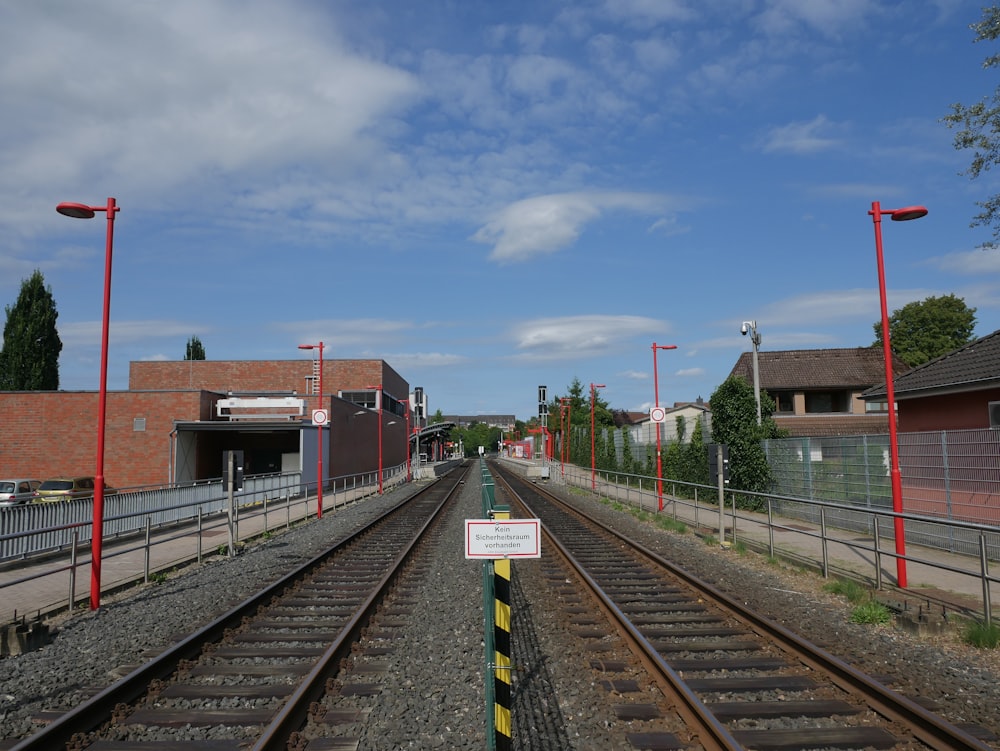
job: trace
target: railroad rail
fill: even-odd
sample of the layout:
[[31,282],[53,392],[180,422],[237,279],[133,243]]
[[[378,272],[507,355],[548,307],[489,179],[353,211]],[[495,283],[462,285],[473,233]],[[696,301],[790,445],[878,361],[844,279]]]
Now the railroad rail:
[[[644,749],[671,749],[695,745],[704,749],[757,749],[775,751],[836,748],[970,750],[987,751],[992,748],[975,735],[982,729],[954,725],[784,627],[756,613],[732,597],[678,567],[655,552],[588,517],[543,488],[491,462],[490,468],[499,489],[509,494],[512,511],[519,506],[525,516],[541,519],[547,552],[558,552],[569,577],[586,587],[590,603],[574,609],[580,636],[593,640],[599,658],[599,642],[612,629],[623,637],[657,689],[661,700],[624,702],[613,709],[622,720],[649,720],[650,731],[629,734],[631,745]],[[590,666],[602,674],[601,682],[623,697],[633,692],[647,700],[651,692],[639,692],[634,678],[625,678],[626,665],[595,658]],[[603,622],[594,617],[602,612],[608,618]]]
[[450,500],[456,495],[469,469],[453,470],[352,535],[190,635],[72,711],[52,720],[43,730],[13,746],[13,751],[69,750],[124,751],[154,747],[162,751],[234,751],[241,748],[268,751],[305,748],[311,739],[326,736],[331,724],[357,721],[357,710],[336,708],[348,689],[337,677],[360,638],[379,618],[384,623],[394,615],[386,605]]

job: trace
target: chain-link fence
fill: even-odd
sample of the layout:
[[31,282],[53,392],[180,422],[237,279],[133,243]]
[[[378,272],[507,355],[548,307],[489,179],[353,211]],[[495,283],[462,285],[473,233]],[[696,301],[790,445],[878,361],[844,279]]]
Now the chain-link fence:
[[[903,503],[905,512],[977,523],[1000,524],[1000,431],[988,429],[898,434]],[[889,472],[889,443],[887,435],[774,439],[763,442],[775,482],[774,493],[784,496],[839,502],[874,508],[892,508]]]

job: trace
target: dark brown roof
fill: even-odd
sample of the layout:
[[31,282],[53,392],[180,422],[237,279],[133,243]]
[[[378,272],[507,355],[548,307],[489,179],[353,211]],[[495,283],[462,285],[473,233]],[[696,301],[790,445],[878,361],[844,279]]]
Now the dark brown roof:
[[[1000,383],[1000,329],[900,375],[894,377],[896,399],[915,398],[933,393],[938,394],[994,388]],[[867,399],[884,396],[886,392],[884,380],[880,385],[865,392],[862,396]]]
[[[799,390],[837,388],[864,389],[885,381],[885,375],[882,350],[874,347],[790,350],[784,351],[759,351],[758,356],[761,388],[768,390]],[[749,383],[753,384],[752,352],[743,352],[730,374],[741,376]],[[908,367],[896,359],[893,366],[901,372]]]

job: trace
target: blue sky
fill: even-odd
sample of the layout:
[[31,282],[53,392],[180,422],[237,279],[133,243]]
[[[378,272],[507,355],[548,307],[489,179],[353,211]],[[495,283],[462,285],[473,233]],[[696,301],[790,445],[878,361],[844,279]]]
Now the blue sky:
[[969,226],[978,201],[1000,190],[993,175],[972,182],[962,174],[972,154],[956,151],[942,118],[954,102],[970,104],[994,92],[998,79],[981,64],[996,49],[972,42],[981,4],[954,0],[509,0],[337,1],[175,0],[171,2],[39,0],[0,7],[0,179],[5,209],[0,215],[0,303],[13,305],[23,280],[40,268],[59,308],[62,389],[98,388],[105,222],[68,219],[54,210],[62,200],[98,205],[117,198],[108,384],[125,390],[130,360],[183,359],[187,339],[197,335],[211,360],[308,359],[296,344],[324,340],[327,358],[381,358],[427,393],[432,413],[536,415],[538,384],[557,397],[574,381],[603,383],[602,395],[615,409],[646,410],[653,404],[652,342],[678,346],[658,355],[661,404],[709,397],[751,342],[739,334],[742,320],[756,319],[764,350],[868,346],[879,311],[871,202],[890,208],[924,203],[930,214],[917,222],[883,224],[889,310],[931,295],[956,294],[977,310],[979,336],[1000,328],[1000,253],[980,250],[990,233]]

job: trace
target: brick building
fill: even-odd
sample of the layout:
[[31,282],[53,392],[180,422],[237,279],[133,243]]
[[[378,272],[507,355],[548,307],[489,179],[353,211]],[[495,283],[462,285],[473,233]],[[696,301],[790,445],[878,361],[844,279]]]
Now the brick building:
[[[120,488],[219,478],[222,474],[222,455],[225,450],[244,450],[248,474],[309,469],[317,464],[317,429],[311,422],[312,410],[324,406],[331,419],[324,429],[324,476],[333,477],[378,470],[379,419],[382,423],[382,468],[405,464],[410,441],[407,426],[415,424],[411,414],[409,384],[383,360],[323,360],[323,400],[319,396],[318,360],[299,359],[274,361],[201,361],[131,362],[128,390],[107,393],[105,440],[105,483]],[[54,392],[0,392],[0,476],[46,477],[95,474],[99,393],[58,391]]]

